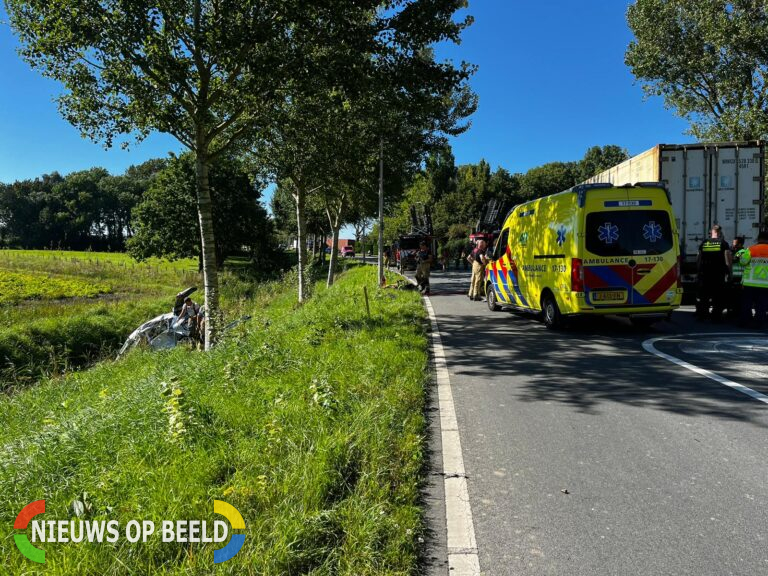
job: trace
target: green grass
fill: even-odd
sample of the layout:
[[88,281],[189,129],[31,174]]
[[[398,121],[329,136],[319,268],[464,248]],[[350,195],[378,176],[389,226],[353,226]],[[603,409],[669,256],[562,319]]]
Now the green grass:
[[110,288],[103,284],[98,284],[69,277],[62,278],[43,273],[25,273],[13,272],[5,270],[0,277],[0,305],[18,302],[24,300],[47,300],[78,297],[91,297],[110,292]]
[[[169,262],[154,260],[138,264],[125,254],[80,252],[0,250],[0,391],[27,386],[35,383],[41,376],[61,374],[86,366],[114,354],[130,332],[147,319],[170,310],[175,293],[188,286],[194,285],[203,288],[195,259]],[[242,279],[242,264],[236,273],[225,272],[220,275],[222,302],[225,312],[230,318],[239,314],[242,302],[249,296],[252,284]]]
[[[69,519],[71,502],[87,491],[94,518],[117,519],[124,528],[129,519],[170,520],[199,518],[213,522],[213,499],[223,499],[239,509],[246,522],[245,547],[231,560],[214,568],[212,544],[163,544],[158,537],[136,545],[121,539],[114,545],[46,543],[47,565],[33,565],[15,549],[10,527],[0,542],[0,564],[13,574],[315,574],[370,575],[417,573],[417,538],[423,533],[418,502],[422,461],[424,385],[427,379],[427,346],[424,331],[424,312],[416,293],[375,289],[375,270],[363,267],[347,270],[330,290],[318,285],[310,302],[298,308],[292,283],[253,286],[243,307],[255,317],[230,332],[212,352],[201,354],[182,348],[160,353],[136,351],[123,360],[104,364],[0,399],[0,495],[0,521],[9,528],[21,507],[36,499],[46,498],[45,519]],[[369,286],[371,318],[366,317],[362,286]]]

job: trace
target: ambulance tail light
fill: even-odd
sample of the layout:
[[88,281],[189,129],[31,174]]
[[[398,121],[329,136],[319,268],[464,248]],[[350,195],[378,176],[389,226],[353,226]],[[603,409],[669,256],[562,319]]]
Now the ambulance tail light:
[[682,280],[682,255],[678,255],[676,263],[676,281],[679,286]]
[[582,261],[580,258],[572,258],[571,273],[571,290],[574,292],[584,292],[584,273]]

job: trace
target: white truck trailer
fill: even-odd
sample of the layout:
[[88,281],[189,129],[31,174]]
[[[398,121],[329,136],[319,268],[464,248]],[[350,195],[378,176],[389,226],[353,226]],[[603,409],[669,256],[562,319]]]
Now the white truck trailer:
[[707,237],[713,224],[722,225],[724,237],[729,243],[736,236],[744,236],[747,247],[754,242],[763,224],[764,172],[764,141],[672,145],[660,144],[589,179],[585,183],[606,182],[616,185],[633,184],[640,182],[664,182],[668,189],[679,232],[684,285],[695,281],[697,252],[700,242]]

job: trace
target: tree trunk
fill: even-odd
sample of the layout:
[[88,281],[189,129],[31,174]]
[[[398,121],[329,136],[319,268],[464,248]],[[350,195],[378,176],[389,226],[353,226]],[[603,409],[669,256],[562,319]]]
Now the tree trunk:
[[210,350],[216,339],[220,313],[219,308],[219,287],[214,233],[212,215],[212,203],[209,186],[209,160],[206,146],[199,138],[196,155],[197,203],[201,236],[201,251],[204,283],[205,305],[205,350]]
[[305,300],[305,273],[307,253],[306,244],[305,199],[305,190],[294,181],[296,191],[293,195],[296,205],[297,227],[298,273],[298,302],[302,304]]
[[330,288],[334,282],[334,276],[337,259],[338,258],[337,254],[338,252],[335,248],[338,244],[339,239],[340,225],[336,225],[332,227],[332,247],[328,270],[327,285]]
[[378,239],[377,256],[378,280],[377,284],[381,286],[384,282],[383,247],[384,221],[384,175],[383,138],[380,145],[379,185],[379,222]]
[[339,239],[339,233],[342,222],[341,219],[345,201],[345,194],[343,194],[337,199],[332,201],[326,198],[325,207],[332,235],[331,244],[332,248],[328,271],[327,286],[332,287],[334,280],[334,276],[337,259],[337,250]]
[[323,234],[321,239],[320,250],[320,254],[319,258],[321,263],[324,264],[326,259],[325,256],[326,249],[327,243],[327,235]]

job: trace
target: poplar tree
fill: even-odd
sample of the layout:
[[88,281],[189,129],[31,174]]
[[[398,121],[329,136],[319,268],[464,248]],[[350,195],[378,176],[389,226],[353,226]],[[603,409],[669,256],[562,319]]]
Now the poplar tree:
[[101,0],[5,0],[11,24],[21,43],[20,55],[43,75],[63,83],[64,91],[57,99],[61,114],[85,136],[110,148],[118,139],[125,147],[131,138],[140,141],[153,131],[170,134],[195,154],[197,216],[200,230],[206,309],[206,350],[214,343],[219,323],[219,290],[209,177],[211,165],[221,156],[239,150],[250,131],[257,130],[268,120],[264,112],[294,69],[302,67],[295,43],[287,42],[293,22],[304,19],[308,8],[302,2],[283,0]]

